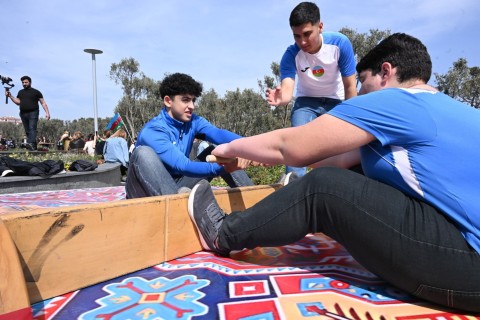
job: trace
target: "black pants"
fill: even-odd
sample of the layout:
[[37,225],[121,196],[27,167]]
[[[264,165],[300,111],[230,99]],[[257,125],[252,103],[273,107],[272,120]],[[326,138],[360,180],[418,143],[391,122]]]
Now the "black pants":
[[396,189],[349,170],[334,168],[322,168],[314,170],[275,192],[244,212],[234,212],[225,219],[219,234],[219,247],[223,249],[238,250],[245,248],[286,245],[299,240],[309,233],[322,232],[342,244],[356,260],[369,270],[393,285],[413,295],[438,304],[467,311],[480,312],[480,256],[465,240],[455,225],[434,207],[404,194]]
[[20,112],[20,117],[22,121],[26,135],[27,139],[27,143],[29,143],[35,150],[37,146],[37,139],[36,141],[37,133],[37,126],[39,118],[39,110],[35,110],[37,111],[25,112]]

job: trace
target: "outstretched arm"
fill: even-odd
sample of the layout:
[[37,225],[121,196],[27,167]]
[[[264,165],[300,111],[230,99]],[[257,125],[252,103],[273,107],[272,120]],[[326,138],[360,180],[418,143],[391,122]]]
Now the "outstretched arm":
[[214,149],[212,153],[217,156],[228,158],[240,157],[261,163],[267,163],[272,165],[281,164],[296,166],[306,166],[314,164],[331,157],[350,152],[374,140],[374,136],[360,128],[333,116],[326,114],[302,126],[281,129],[250,137],[239,139],[227,144],[221,145]]
[[268,103],[272,106],[279,106],[286,105],[292,100],[295,82],[293,78],[286,78],[282,80],[281,85],[273,89],[267,89],[266,94],[266,98]]

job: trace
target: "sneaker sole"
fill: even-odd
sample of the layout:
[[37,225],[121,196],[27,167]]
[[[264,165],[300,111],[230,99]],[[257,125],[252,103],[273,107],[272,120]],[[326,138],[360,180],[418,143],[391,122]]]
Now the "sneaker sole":
[[195,225],[197,234],[198,234],[201,244],[202,248],[206,250],[212,251],[212,250],[207,244],[201,232],[200,231],[193,214],[193,204],[196,190],[197,190],[200,185],[196,184],[192,190],[188,199],[188,212],[191,219]]

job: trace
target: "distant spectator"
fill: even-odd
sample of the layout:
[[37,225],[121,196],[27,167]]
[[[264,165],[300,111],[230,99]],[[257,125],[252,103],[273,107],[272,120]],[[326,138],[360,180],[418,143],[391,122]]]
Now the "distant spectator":
[[135,137],[132,142],[129,148],[129,154],[130,156],[133,152],[135,148],[135,143],[136,145],[137,138]]
[[60,150],[68,150],[70,141],[72,139],[70,135],[69,131],[66,130],[59,139],[59,140],[57,143],[57,149]]
[[105,142],[112,134],[112,131],[110,130],[105,130],[102,136],[98,136],[98,134],[95,138],[96,141],[95,146],[95,154],[98,155],[103,156],[103,153]]
[[77,132],[74,132],[72,139],[70,143],[70,150],[80,150],[84,148],[85,144],[84,135],[79,131],[75,131]]
[[95,155],[95,144],[96,142],[95,135],[92,133],[88,135],[87,141],[86,141],[83,149],[88,155],[93,156]]
[[16,147],[15,141],[11,136],[6,142],[6,144],[8,148],[12,148],[12,149]]
[[103,152],[103,156],[106,162],[113,163],[121,163],[121,172],[122,176],[126,175],[129,164],[129,158],[128,145],[126,139],[126,133],[123,129],[119,129],[106,140]]

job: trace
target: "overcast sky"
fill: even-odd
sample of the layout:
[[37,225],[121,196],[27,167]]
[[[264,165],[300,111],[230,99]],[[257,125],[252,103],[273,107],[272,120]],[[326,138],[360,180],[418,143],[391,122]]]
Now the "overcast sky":
[[[66,120],[93,117],[92,56],[84,52],[85,47],[103,50],[96,58],[98,117],[112,117],[114,109],[122,94],[120,87],[109,78],[110,65],[132,56],[137,60],[146,76],[160,81],[166,73],[181,72],[188,73],[204,85],[205,90],[212,88],[222,96],[229,90],[258,89],[257,81],[270,74],[270,63],[279,61],[287,46],[294,42],[288,22],[289,13],[300,1],[282,0],[253,0],[231,1],[209,0],[139,0],[135,1],[113,0],[90,0],[76,1],[54,0],[8,0],[1,3],[2,39],[0,43],[0,74],[13,77],[15,86],[11,91],[16,95],[21,88],[20,76],[31,75],[33,86],[41,91],[49,106],[52,118]],[[345,26],[362,33],[374,28],[408,33],[418,38],[426,44],[432,57],[434,72],[445,73],[459,57],[466,58],[469,66],[480,66],[480,0],[458,0],[454,2],[443,0],[398,0],[394,1],[374,0],[316,1],[321,10],[321,17],[326,31],[336,31]],[[18,107],[2,98],[0,116],[18,116]],[[41,118],[45,114],[41,108]]]

